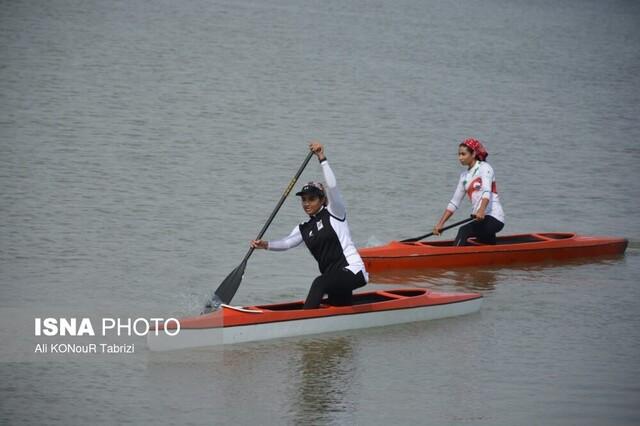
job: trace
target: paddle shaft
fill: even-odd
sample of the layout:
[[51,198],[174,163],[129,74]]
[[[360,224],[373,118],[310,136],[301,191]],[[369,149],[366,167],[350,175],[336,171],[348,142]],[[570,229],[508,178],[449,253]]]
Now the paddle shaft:
[[[273,220],[302,173],[310,160],[314,154],[314,153],[310,151],[295,175],[290,182],[283,193],[275,208],[272,212],[267,221],[259,233],[256,239],[261,239]],[[229,303],[231,298],[239,285],[239,279],[236,284],[230,280],[225,280],[218,288],[215,292],[215,294],[222,298],[227,303]],[[251,247],[246,254],[240,265],[245,265],[256,248]],[[225,294],[225,298],[221,296]]]
[[[444,231],[461,225],[471,221],[475,219],[475,215],[471,215],[471,217],[465,219],[458,222],[452,224],[441,229],[440,232],[444,232]],[[416,242],[420,240],[434,235],[434,233],[432,232],[421,236],[413,238],[402,240],[399,242]]]
[[[300,176],[306,167],[308,163],[314,154],[313,152],[309,152],[307,156],[299,169],[288,185],[275,208],[268,219],[256,238],[256,240],[261,239],[272,222],[281,207],[289,194],[295,185]],[[243,262],[247,261],[255,249],[256,248],[251,247],[248,251],[244,258]]]

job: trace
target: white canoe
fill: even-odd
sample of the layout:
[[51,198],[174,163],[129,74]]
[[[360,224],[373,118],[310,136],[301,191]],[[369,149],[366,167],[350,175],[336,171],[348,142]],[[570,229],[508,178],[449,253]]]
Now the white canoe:
[[230,344],[365,328],[445,318],[473,313],[480,309],[482,302],[482,295],[475,293],[442,293],[419,289],[399,289],[354,294],[352,306],[331,306],[323,305],[317,309],[302,309],[303,301],[269,305],[253,306],[241,308],[224,305],[220,310],[207,314],[179,319],[178,323],[172,322],[151,331],[147,334],[147,344],[152,351],[163,351]]

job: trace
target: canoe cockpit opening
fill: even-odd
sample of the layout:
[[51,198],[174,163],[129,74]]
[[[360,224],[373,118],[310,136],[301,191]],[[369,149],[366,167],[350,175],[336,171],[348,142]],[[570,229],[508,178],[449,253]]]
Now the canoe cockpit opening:
[[[540,242],[554,240],[570,239],[575,237],[576,233],[565,233],[554,232],[550,233],[542,233],[530,234],[512,235],[503,237],[497,236],[496,245],[507,245]],[[443,241],[432,241],[410,242],[401,242],[402,244],[416,246],[445,247],[454,247],[454,240],[445,240]],[[485,244],[478,241],[474,238],[469,238],[467,242],[467,246],[484,246]]]
[[[502,237],[498,236],[496,240],[496,245],[516,244],[523,243],[528,243],[544,241],[546,240],[534,234],[526,234],[524,235],[517,235],[506,237]],[[474,241],[475,239],[471,237],[470,241]]]
[[[531,234],[525,235],[517,235],[506,237],[498,237],[495,245],[515,244],[545,241],[547,239]],[[454,247],[454,240],[446,240],[444,241],[410,243],[405,243],[407,244],[437,247]],[[478,241],[474,238],[469,238],[467,242],[466,246],[484,246],[485,244]]]
[[292,302],[294,303],[289,303],[269,305],[256,306],[257,309],[265,310],[270,311],[282,311],[295,310],[299,310],[303,309],[304,303],[302,302]]
[[[254,308],[266,311],[279,311],[302,310],[304,306],[304,302],[295,302],[293,303],[271,305],[265,305],[257,306]],[[354,295],[352,301],[352,305],[357,305],[384,301],[393,300],[393,297],[389,297],[376,294],[364,294],[362,295]],[[324,297],[319,308],[320,309],[329,307],[328,299]]]
[[[528,243],[539,242],[553,240],[557,240],[573,238],[576,234],[572,233],[541,233],[539,234],[531,234],[515,235],[503,237],[498,236],[497,238],[496,245],[506,245]],[[451,240],[447,240],[443,241],[423,242],[416,242],[404,243],[402,244],[421,246],[446,247],[452,247],[454,242]],[[468,246],[482,246],[487,244],[479,242],[474,238],[470,238],[467,243]]]
[[575,233],[540,233],[542,234],[537,234],[545,238],[556,240],[567,239],[575,237]]
[[386,290],[385,293],[389,293],[395,295],[406,297],[411,297],[420,296],[425,294],[427,290],[421,289],[402,289],[400,290]]
[[[411,297],[423,295],[427,290],[415,289],[402,289],[400,290],[389,290],[377,292],[353,294],[351,305],[360,305],[387,301],[399,299],[406,297]],[[303,302],[294,302],[281,304],[253,306],[252,309],[267,311],[279,311],[302,310],[304,305]],[[328,299],[324,297],[320,309],[325,308],[329,306]]]
[[421,246],[429,246],[442,247],[453,246],[453,241],[451,240],[447,240],[445,241],[421,242],[412,242],[404,243],[402,244]]
[[[530,234],[516,235],[505,237],[497,237],[496,245],[516,244],[521,243],[528,243],[545,241],[552,240],[556,240],[572,238],[576,235],[572,233],[542,233],[538,234]],[[482,243],[475,242],[475,238],[472,238],[468,241],[473,242],[477,245],[479,245]]]
[[373,303],[381,302],[395,299],[391,296],[387,296],[382,294],[376,293],[365,293],[363,294],[354,294],[352,300],[352,305],[357,305]]

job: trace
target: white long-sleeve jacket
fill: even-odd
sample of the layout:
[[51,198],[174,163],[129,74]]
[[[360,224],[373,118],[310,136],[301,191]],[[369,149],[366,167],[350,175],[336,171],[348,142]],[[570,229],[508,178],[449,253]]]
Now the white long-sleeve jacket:
[[453,196],[446,209],[453,213],[459,208],[466,192],[472,205],[472,213],[476,213],[482,200],[488,198],[489,202],[486,208],[485,213],[504,223],[505,217],[504,213],[497,191],[495,176],[493,168],[488,163],[481,161],[477,161],[474,167],[461,173],[459,181]]

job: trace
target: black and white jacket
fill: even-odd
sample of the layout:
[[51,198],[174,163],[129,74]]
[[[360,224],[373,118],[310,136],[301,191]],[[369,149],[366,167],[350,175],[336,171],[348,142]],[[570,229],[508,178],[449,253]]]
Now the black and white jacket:
[[317,261],[322,274],[346,268],[355,274],[362,271],[366,281],[368,281],[368,276],[363,262],[352,240],[346,216],[346,208],[337,185],[335,176],[327,161],[325,160],[320,163],[325,179],[325,190],[328,202],[326,207],[322,207],[320,211],[303,223],[293,229],[289,236],[281,239],[268,242],[268,250],[283,251],[298,246],[304,241],[311,253]]

